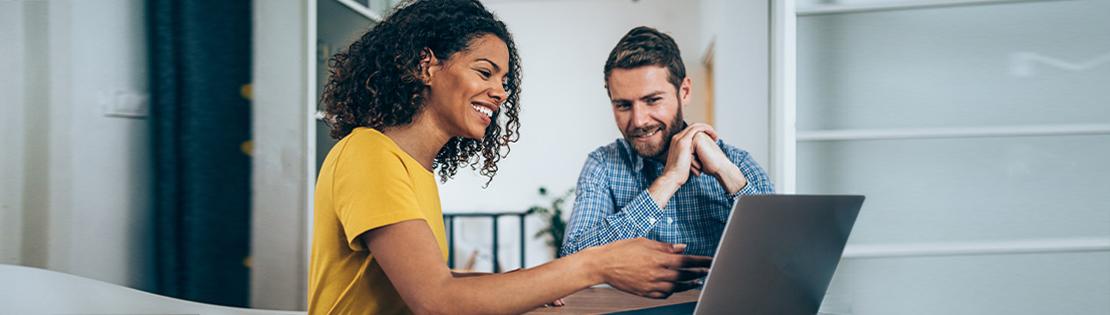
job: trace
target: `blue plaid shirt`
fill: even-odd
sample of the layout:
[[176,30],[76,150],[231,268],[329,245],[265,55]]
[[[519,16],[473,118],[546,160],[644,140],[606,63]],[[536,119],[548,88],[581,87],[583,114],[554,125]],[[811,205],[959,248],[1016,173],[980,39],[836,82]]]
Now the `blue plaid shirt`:
[[[589,155],[578,180],[574,206],[561,252],[565,256],[587,248],[625,239],[643,237],[663,242],[687,244],[686,254],[713,256],[734,202],[715,178],[709,175],[693,176],[677,191],[664,208],[660,209],[646,190],[665,167],[663,163],[640,157],[623,138],[613,143],[599,148]],[[718,140],[717,144],[731,161],[738,166],[749,183],[740,191],[740,195],[773,194],[774,188],[767,174],[745,151],[726,144]]]

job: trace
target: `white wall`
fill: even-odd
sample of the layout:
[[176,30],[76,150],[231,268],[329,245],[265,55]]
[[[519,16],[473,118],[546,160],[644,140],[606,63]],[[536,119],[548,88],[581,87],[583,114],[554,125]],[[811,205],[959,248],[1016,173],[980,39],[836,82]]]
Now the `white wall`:
[[252,188],[250,306],[258,308],[296,310],[305,308],[307,285],[306,207],[307,203],[306,177],[309,157],[306,138],[308,125],[306,106],[309,80],[306,69],[307,64],[312,61],[306,48],[308,27],[307,1],[254,1],[253,6],[253,43],[252,92]]
[[13,43],[24,43],[23,24],[23,5],[11,2],[2,2],[0,6],[0,43],[6,43],[0,51],[0,114],[0,154],[0,264],[21,264],[23,207],[23,186],[24,178],[23,151],[24,143],[25,132],[23,103],[24,99],[24,51]]
[[725,141],[733,145],[747,150],[758,163],[768,169],[770,158],[769,130],[770,126],[770,67],[769,50],[770,1],[703,0],[700,7],[701,17],[700,21],[701,31],[699,41],[705,45],[712,42],[714,47],[714,107],[715,127]]
[[2,35],[4,51],[22,50],[23,72],[3,72],[4,80],[23,80],[22,98],[6,98],[4,107],[22,115],[5,116],[5,151],[4,171],[5,179],[3,218],[22,220],[18,259],[13,259],[8,251],[4,252],[5,261],[47,268],[143,289],[149,286],[149,210],[149,161],[146,120],[103,116],[101,102],[120,92],[145,95],[147,87],[143,2],[138,0],[96,1],[4,2],[5,14],[23,14],[22,19],[4,20],[24,23],[23,27],[10,29],[23,35]]

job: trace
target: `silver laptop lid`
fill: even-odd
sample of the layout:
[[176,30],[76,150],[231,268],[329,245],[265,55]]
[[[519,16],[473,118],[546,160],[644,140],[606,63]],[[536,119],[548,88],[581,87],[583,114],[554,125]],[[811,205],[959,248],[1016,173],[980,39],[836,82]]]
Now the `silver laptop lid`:
[[741,197],[732,208],[694,314],[816,314],[819,308],[840,258],[864,198],[857,195],[758,195]]

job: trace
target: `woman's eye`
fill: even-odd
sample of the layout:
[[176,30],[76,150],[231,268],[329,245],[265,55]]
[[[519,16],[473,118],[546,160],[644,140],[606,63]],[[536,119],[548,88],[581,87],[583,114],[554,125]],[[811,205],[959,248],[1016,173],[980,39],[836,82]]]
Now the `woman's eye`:
[[484,70],[478,70],[478,71],[482,77],[487,79],[491,77],[492,73],[488,71]]

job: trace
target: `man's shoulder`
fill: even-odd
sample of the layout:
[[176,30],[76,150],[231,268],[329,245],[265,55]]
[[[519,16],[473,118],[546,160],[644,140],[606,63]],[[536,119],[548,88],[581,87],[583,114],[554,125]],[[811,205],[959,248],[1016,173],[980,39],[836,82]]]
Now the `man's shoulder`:
[[611,176],[613,172],[619,169],[623,169],[622,161],[627,161],[625,144],[620,138],[615,141],[599,147],[589,153],[580,175],[580,179],[603,180]]
[[610,143],[596,148],[596,149],[589,153],[589,158],[596,160],[599,162],[607,162],[612,161],[620,157],[626,149],[625,144],[622,139],[618,139]]

